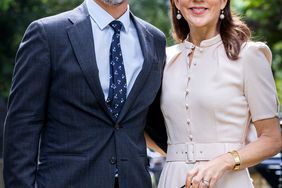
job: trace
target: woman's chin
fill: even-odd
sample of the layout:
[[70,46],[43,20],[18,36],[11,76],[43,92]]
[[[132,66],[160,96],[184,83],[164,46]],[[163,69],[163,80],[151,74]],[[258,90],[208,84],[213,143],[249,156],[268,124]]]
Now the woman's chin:
[[201,29],[206,29],[210,28],[212,29],[216,28],[216,23],[211,23],[211,21],[205,18],[197,18],[195,19],[190,19],[188,23],[189,23],[190,30],[191,29],[198,29],[196,30]]
[[200,22],[196,22],[190,25],[191,30],[192,29],[194,28],[197,29],[206,28],[207,26],[207,24],[205,23]]

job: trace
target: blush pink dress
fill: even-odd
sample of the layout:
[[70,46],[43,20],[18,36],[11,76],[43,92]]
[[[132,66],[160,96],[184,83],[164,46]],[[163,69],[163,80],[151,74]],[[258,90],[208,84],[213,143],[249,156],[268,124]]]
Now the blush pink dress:
[[[249,118],[253,122],[259,120],[278,116],[279,107],[276,89],[271,69],[271,65],[272,57],[271,52],[265,43],[258,42],[248,42],[242,46],[239,60],[231,61],[227,56],[220,35],[218,35],[210,39],[201,42],[200,47],[195,47],[193,44],[186,41],[180,44],[167,48],[167,62],[164,71],[161,100],[161,107],[165,120],[168,136],[168,147],[167,160],[161,175],[158,188],[179,188],[184,185],[187,173],[197,164],[214,158],[231,150],[238,149],[244,146],[247,135],[251,135],[255,134],[254,128],[249,122]],[[254,188],[247,169],[225,173],[221,179],[216,183],[216,188]],[[195,48],[192,62],[189,67],[189,60],[186,56]]]

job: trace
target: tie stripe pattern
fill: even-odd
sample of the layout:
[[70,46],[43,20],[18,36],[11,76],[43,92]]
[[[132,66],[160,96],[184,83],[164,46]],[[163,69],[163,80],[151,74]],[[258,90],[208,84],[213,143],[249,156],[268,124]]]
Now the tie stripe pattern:
[[111,113],[114,120],[117,120],[119,116],[121,110],[126,100],[127,88],[126,76],[123,61],[122,53],[120,43],[120,33],[122,26],[123,26],[121,22],[117,20],[113,21],[109,24],[112,28],[114,31],[110,48],[110,76],[109,93],[106,103],[107,101],[108,108]]

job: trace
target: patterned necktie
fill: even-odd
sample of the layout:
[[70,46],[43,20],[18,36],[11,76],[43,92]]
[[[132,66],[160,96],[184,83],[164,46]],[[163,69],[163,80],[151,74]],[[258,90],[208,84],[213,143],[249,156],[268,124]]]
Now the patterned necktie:
[[123,61],[122,53],[120,43],[120,32],[123,25],[120,21],[112,21],[109,25],[111,26],[114,31],[110,48],[110,76],[109,93],[106,103],[107,101],[108,108],[111,113],[114,120],[117,120],[121,110],[124,104],[126,99],[127,89],[126,76]]

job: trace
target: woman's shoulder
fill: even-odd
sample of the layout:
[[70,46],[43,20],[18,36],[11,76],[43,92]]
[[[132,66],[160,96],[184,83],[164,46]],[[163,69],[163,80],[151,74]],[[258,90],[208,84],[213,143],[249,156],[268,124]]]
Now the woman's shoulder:
[[179,54],[181,53],[183,46],[182,48],[182,43],[178,44],[176,44],[172,46],[166,48],[166,53],[167,59],[166,57],[167,62],[169,62],[173,60],[174,58],[175,57]]
[[262,42],[260,42],[248,41],[242,45],[241,52],[241,56],[244,60],[244,58],[248,58],[255,59],[259,57],[265,58],[268,62],[269,63],[271,64],[272,60],[272,53],[270,49],[266,43]]

